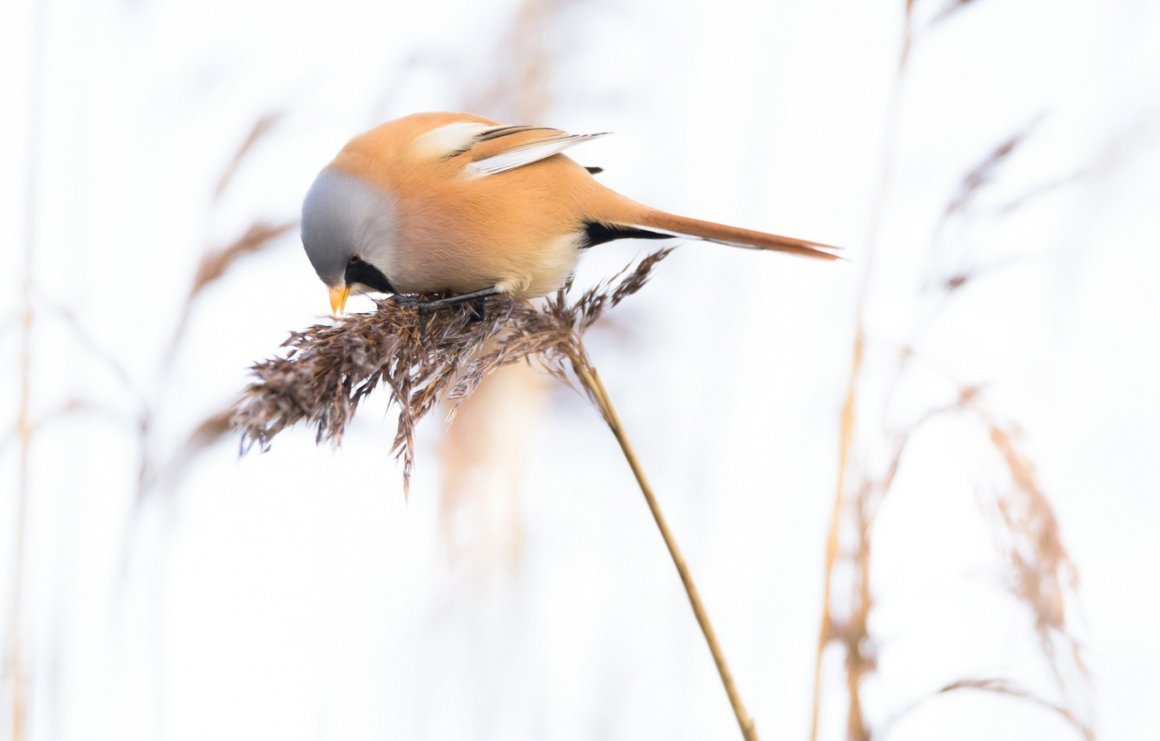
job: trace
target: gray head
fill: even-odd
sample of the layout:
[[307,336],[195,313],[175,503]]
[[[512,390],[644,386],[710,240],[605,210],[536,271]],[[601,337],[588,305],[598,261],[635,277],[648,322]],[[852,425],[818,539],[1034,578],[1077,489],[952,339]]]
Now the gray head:
[[[394,293],[387,275],[387,259],[394,242],[396,230],[395,206],[389,197],[369,182],[350,174],[328,168],[321,172],[307,193],[302,210],[301,235],[308,258],[322,281],[331,288],[332,302],[341,304],[351,288]],[[335,298],[340,292],[342,296],[341,302]]]

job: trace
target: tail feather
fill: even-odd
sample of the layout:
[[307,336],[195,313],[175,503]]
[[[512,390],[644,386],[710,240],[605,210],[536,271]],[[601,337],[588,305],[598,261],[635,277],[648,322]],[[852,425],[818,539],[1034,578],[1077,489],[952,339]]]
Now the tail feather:
[[624,226],[656,233],[702,240],[740,247],[783,252],[816,259],[836,260],[844,259],[833,253],[841,248],[808,240],[804,240],[710,222],[649,209],[636,215],[635,223]]

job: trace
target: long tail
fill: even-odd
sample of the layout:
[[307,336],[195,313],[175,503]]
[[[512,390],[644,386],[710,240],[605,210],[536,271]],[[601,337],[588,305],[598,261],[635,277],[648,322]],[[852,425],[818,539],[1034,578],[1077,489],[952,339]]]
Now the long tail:
[[709,241],[727,245],[755,249],[778,251],[822,260],[837,260],[843,258],[832,253],[840,248],[812,241],[793,238],[675,215],[645,207],[632,215],[634,223],[622,225],[659,235],[683,237]]

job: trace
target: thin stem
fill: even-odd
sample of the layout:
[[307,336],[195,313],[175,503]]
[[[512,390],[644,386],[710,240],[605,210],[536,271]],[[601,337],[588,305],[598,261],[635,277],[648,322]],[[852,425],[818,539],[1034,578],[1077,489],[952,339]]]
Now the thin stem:
[[11,717],[13,741],[22,741],[25,737],[27,701],[27,680],[23,654],[23,631],[22,626],[25,566],[27,551],[27,516],[30,493],[30,454],[34,428],[30,408],[31,348],[33,317],[32,305],[26,305],[21,324],[20,375],[20,395],[17,425],[19,445],[18,477],[15,508],[10,604],[6,670],[11,686]]
[[657,500],[596,369],[584,354],[580,359],[573,359],[573,367],[580,381],[598,406],[603,417],[616,438],[639,486],[680,577],[695,616],[705,638],[745,741],[757,741],[758,737],[753,719],[748,714],[737,690],[723,653],[689,569],[663,515]]
[[26,739],[28,702],[27,693],[28,679],[24,660],[23,609],[27,551],[27,523],[30,495],[31,448],[35,430],[31,406],[32,350],[34,319],[34,259],[36,254],[40,148],[46,17],[46,3],[38,3],[34,13],[28,129],[25,144],[27,156],[25,183],[26,193],[24,234],[23,275],[21,283],[22,308],[20,328],[19,375],[19,404],[17,414],[17,429],[20,447],[15,508],[9,621],[6,651],[6,670],[11,686],[11,728],[13,741]]
[[842,411],[837,484],[826,543],[822,611],[815,659],[810,740],[816,741],[818,737],[822,662],[825,650],[835,634],[831,609],[831,597],[833,576],[839,555],[839,538],[842,514],[846,506],[845,496],[848,459],[852,445],[857,383],[861,366],[863,343],[860,322],[855,339],[854,350],[846,396]]
[[[874,194],[867,231],[862,276],[855,307],[855,330],[850,369],[841,416],[837,480],[826,542],[822,613],[815,656],[810,739],[818,741],[822,663],[826,648],[835,636],[831,606],[834,571],[840,557],[840,537],[843,513],[846,509],[849,466],[854,443],[858,393],[866,341],[865,310],[872,281],[875,254],[895,157],[896,137],[901,106],[903,84],[912,44],[912,20],[913,0],[906,0],[902,42],[887,108],[882,157],[877,187]],[[848,709],[847,734],[849,739],[861,739],[867,736],[861,715],[860,674],[847,676]]]

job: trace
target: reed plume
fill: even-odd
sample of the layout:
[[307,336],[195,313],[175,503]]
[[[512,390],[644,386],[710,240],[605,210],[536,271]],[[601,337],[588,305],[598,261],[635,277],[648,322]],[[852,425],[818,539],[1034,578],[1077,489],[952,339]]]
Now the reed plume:
[[670,247],[653,253],[572,299],[570,280],[540,306],[501,297],[489,298],[482,307],[462,306],[430,313],[392,299],[378,301],[376,312],[343,316],[331,324],[318,324],[289,335],[284,354],[254,364],[253,379],[236,404],[232,422],[241,432],[242,452],[256,445],[265,451],[280,432],[302,421],[314,428],[316,442],[339,442],[359,406],[380,384],[389,387],[388,405],[399,409],[392,451],[403,460],[404,491],[408,488],[415,461],[415,430],[417,423],[443,400],[450,402],[450,415],[490,374],[513,363],[532,362],[563,383],[584,390],[614,434],[644,496],[684,586],[695,617],[706,640],[744,738],[753,741],[757,738],[754,723],[743,705],[691,575],[609,397],[583,343],[583,334],[607,311],[644,287],[654,267],[672,251]]
[[400,412],[391,451],[403,460],[403,484],[408,486],[415,461],[414,433],[417,423],[443,400],[451,401],[450,416],[487,376],[506,365],[533,360],[553,377],[577,387],[576,376],[568,373],[573,366],[590,367],[582,342],[583,333],[607,311],[644,286],[654,266],[668,255],[672,248],[650,254],[636,265],[570,299],[571,283],[566,284],[539,307],[500,296],[485,301],[482,318],[473,307],[465,306],[428,313],[389,298],[377,302],[376,312],[342,316],[330,324],[317,324],[291,334],[283,346],[288,352],[253,365],[254,380],[245,390],[234,411],[234,425],[241,430],[243,451],[255,444],[267,450],[276,434],[302,421],[315,429],[316,441],[340,443],[349,422],[364,399],[382,383],[389,388],[388,403]]

